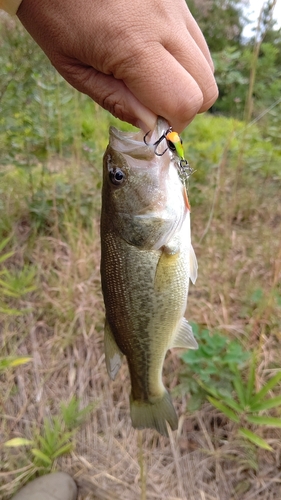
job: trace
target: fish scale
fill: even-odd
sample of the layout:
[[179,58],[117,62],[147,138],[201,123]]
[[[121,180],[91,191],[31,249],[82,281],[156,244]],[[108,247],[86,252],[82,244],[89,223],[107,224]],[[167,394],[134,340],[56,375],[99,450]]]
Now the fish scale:
[[[169,153],[155,159],[148,146],[143,143],[142,134],[123,133],[111,127],[109,145],[104,156],[101,226],[101,275],[106,314],[105,331],[105,353],[107,369],[111,379],[115,378],[121,365],[123,356],[127,359],[131,382],[130,406],[132,423],[135,428],[153,428],[164,435],[168,436],[167,423],[176,430],[178,420],[170,397],[162,381],[162,370],[167,350],[173,347],[198,348],[190,326],[184,317],[188,293],[189,279],[196,280],[197,264],[190,237],[190,215],[186,199],[185,189],[178,175],[177,162]],[[162,120],[158,120],[156,129],[153,133],[157,136],[167,124]]]

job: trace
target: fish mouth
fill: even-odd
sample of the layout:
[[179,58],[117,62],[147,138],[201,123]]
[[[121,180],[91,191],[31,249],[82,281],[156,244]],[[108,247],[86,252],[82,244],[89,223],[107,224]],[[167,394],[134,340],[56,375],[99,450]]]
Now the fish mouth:
[[[114,127],[110,127],[110,138],[109,145],[119,153],[124,153],[134,158],[149,160],[155,158],[155,153],[153,145],[163,134],[169,127],[168,123],[163,117],[158,117],[156,125],[153,131],[148,134],[149,140],[148,146],[144,141],[144,132],[141,130],[134,132],[124,132],[119,130]],[[162,152],[160,147],[162,146],[164,152],[165,146],[164,144],[159,147],[159,151]]]

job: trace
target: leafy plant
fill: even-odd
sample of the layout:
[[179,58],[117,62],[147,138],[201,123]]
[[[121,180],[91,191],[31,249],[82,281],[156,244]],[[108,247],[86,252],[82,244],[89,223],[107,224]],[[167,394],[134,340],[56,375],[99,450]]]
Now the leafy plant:
[[206,399],[207,391],[205,387],[213,387],[227,396],[231,396],[233,388],[234,372],[234,367],[243,367],[249,358],[249,354],[243,350],[241,344],[237,341],[232,341],[227,337],[216,331],[212,336],[207,328],[201,330],[197,324],[192,324],[194,334],[198,341],[199,345],[198,350],[192,351],[187,351],[180,356],[184,362],[180,375],[181,384],[180,389],[191,394],[188,404],[188,408],[192,411],[199,408]]
[[73,218],[72,211],[78,216],[81,223],[86,228],[92,219],[95,205],[95,197],[92,189],[88,187],[82,194],[74,183],[70,184],[58,178],[51,187],[46,183],[36,190],[32,195],[30,200],[27,200],[27,205],[30,215],[30,217],[38,232],[51,232],[53,226],[57,225],[61,231],[63,228],[63,222],[69,217]]
[[62,403],[61,406],[61,414],[64,422],[67,429],[72,430],[77,428],[84,423],[88,416],[97,406],[97,402],[91,403],[85,407],[81,411],[79,408],[80,404],[78,399],[74,396],[68,404]]
[[19,437],[11,439],[4,444],[7,448],[23,447],[21,446],[29,447],[35,471],[39,469],[45,473],[51,470],[56,459],[61,456],[69,453],[75,448],[75,435],[79,426],[84,422],[89,415],[97,406],[96,402],[88,405],[83,409],[79,411],[79,402],[76,397],[73,397],[68,404],[62,404],[60,413],[59,415],[44,419],[43,427],[41,431],[36,430],[33,439],[28,439]]
[[244,383],[240,371],[235,367],[233,382],[234,388],[233,395],[228,396],[212,386],[207,386],[202,380],[198,380],[198,382],[208,394],[207,398],[211,404],[238,425],[238,433],[243,437],[263,449],[272,450],[271,446],[263,439],[250,429],[251,425],[265,426],[281,428],[281,421],[280,417],[274,417],[260,414],[267,410],[281,407],[281,396],[269,397],[270,391],[275,388],[281,380],[281,371],[279,371],[272,377],[268,381],[260,390],[256,392],[255,387],[255,377],[257,369],[256,356],[253,354],[249,369],[248,378]]
[[35,268],[26,265],[21,270],[15,271],[11,271],[2,265],[15,253],[12,250],[1,255],[1,253],[7,245],[11,238],[9,237],[0,242],[0,312],[11,315],[15,314],[16,315],[21,314],[21,311],[8,305],[7,299],[18,299],[35,289],[34,280],[36,272]]

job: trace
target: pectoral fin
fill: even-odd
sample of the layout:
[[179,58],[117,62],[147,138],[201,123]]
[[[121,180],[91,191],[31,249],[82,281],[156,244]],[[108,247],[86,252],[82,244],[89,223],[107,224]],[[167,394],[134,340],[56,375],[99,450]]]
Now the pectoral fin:
[[104,330],[104,340],[105,356],[107,371],[111,379],[114,380],[120,368],[122,363],[122,359],[123,355],[117,345],[113,335],[109,324],[106,319]]
[[198,266],[197,259],[193,248],[191,244],[190,247],[190,279],[194,285],[195,283],[197,278],[197,274]]
[[171,348],[177,347],[179,348],[198,349],[198,344],[193,334],[192,328],[191,326],[185,318],[182,318],[180,326],[175,338],[174,339]]

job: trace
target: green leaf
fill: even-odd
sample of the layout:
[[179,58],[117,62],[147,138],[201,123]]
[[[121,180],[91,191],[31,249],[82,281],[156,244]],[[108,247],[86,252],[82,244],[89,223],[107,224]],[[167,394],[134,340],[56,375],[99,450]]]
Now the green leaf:
[[254,388],[255,382],[256,362],[256,353],[253,353],[250,365],[248,380],[247,384],[246,395],[246,403],[249,404]]
[[208,399],[213,406],[214,406],[227,416],[228,418],[237,423],[239,423],[239,419],[237,415],[229,408],[219,401],[212,397],[208,396]]
[[12,358],[7,357],[5,358],[0,358],[0,372],[20,365],[28,362],[33,358],[28,357],[24,357]]
[[200,386],[201,387],[208,393],[213,395],[214,397],[218,398],[220,396],[218,392],[214,387],[208,386],[197,377],[194,377],[197,382]]
[[251,423],[259,425],[264,425],[274,427],[281,427],[281,418],[272,417],[262,416],[250,416],[250,414],[247,418],[247,420]]
[[10,361],[9,366],[14,367],[24,364],[25,364],[31,361],[32,359],[32,357],[19,357]]
[[247,439],[253,443],[257,446],[263,449],[270,450],[268,451],[273,451],[272,447],[264,440],[261,438],[256,434],[249,430],[244,428],[240,428],[238,431],[240,435]]
[[255,404],[251,404],[251,410],[254,411],[261,411],[272,408],[277,407],[280,405],[281,405],[281,396],[277,396],[279,397],[272,398],[260,403],[259,402]]
[[244,385],[239,371],[237,369],[235,372],[235,377],[233,381],[234,386],[239,400],[244,409],[245,405],[246,407],[246,394],[244,391]]
[[73,443],[69,443],[61,447],[52,455],[53,459],[54,459],[60,456],[71,452],[73,448]]
[[233,399],[229,397],[223,397],[223,401],[231,408],[236,411],[236,412],[241,413],[243,412],[243,408]]
[[5,261],[9,258],[14,255],[14,251],[10,251],[12,252],[9,252],[1,256],[0,257],[0,263],[4,262]]
[[0,243],[0,252],[1,252],[10,240],[11,238],[11,236],[8,237],[1,242]]
[[18,438],[14,438],[4,443],[4,446],[9,447],[14,447],[27,446],[34,445],[34,441],[29,440],[25,438],[24,438],[16,437]]
[[24,310],[20,310],[22,311],[16,309],[3,307],[4,306],[0,306],[0,313],[11,315],[22,315],[24,312]]
[[49,441],[43,437],[39,435],[37,437],[38,442],[37,445],[41,445],[40,447],[46,452],[50,455],[52,455],[53,449],[53,448]]
[[[1,279],[0,280],[0,285],[2,289],[2,293],[4,293],[8,294],[7,292],[13,293],[12,291],[13,289],[11,285],[5,281]],[[10,296],[15,296],[15,297],[19,295],[17,293],[15,294]]]
[[257,392],[255,396],[251,399],[251,404],[255,403],[263,399],[264,396],[272,389],[276,386],[281,379],[281,371],[279,371],[276,375],[271,378],[270,379],[259,392]]
[[41,451],[38,449],[34,449],[34,447],[31,451],[35,457],[39,458],[41,460],[48,465],[50,465],[52,464],[52,460],[46,455]]
[[73,438],[74,434],[75,434],[75,430],[71,430],[73,431],[65,432],[64,432],[62,436],[57,442],[57,446],[61,446],[68,441]]

